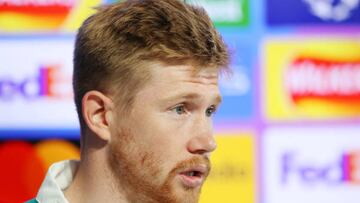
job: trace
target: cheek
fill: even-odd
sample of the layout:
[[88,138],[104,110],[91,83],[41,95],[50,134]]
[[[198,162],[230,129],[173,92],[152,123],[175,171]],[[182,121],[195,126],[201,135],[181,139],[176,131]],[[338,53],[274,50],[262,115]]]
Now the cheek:
[[[187,140],[191,134],[189,126],[191,126],[188,121],[189,119],[175,119],[167,113],[160,113],[152,111],[143,111],[142,114],[135,113],[131,123],[130,121],[130,129],[132,130],[135,137],[138,150],[144,152],[141,163],[144,162],[145,167],[150,165],[155,160],[160,163],[164,171],[172,169],[176,163],[186,158],[186,146]],[[151,113],[145,113],[147,112],[153,112]],[[148,162],[142,160],[148,160]]]
[[[175,133],[171,130],[160,128],[154,129],[145,133],[147,134],[140,134],[139,146],[141,146],[141,153],[139,153],[140,163],[142,168],[149,169],[150,176],[154,177],[158,177],[162,180],[167,177],[169,173],[176,165],[180,161],[184,159],[185,151],[185,143],[182,139],[177,139],[182,136]],[[138,132],[143,131],[141,129],[138,129]]]
[[165,164],[170,161],[173,160],[174,156],[176,156],[176,152],[180,150],[181,143],[175,141],[174,136],[170,134],[168,134],[172,132],[160,131],[152,131],[150,136],[144,136],[141,142],[142,151],[146,151],[148,153],[156,159]]
[[184,135],[184,130],[180,122],[175,119],[167,117],[166,115],[155,114],[150,116],[146,117],[139,118],[138,121],[133,123],[132,128],[139,137],[139,140],[142,145],[146,146],[150,149],[154,148],[159,150],[161,149],[165,150],[167,146],[177,147],[177,145],[181,144],[181,139],[187,138]]

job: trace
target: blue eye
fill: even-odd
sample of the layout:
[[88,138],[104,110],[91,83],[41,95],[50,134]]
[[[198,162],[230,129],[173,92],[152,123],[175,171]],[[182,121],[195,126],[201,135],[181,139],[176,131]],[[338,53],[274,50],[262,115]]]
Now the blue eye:
[[205,113],[207,117],[211,117],[216,111],[216,107],[214,106],[209,106],[211,107],[207,108]]
[[174,108],[175,112],[179,115],[183,115],[182,114],[186,113],[185,108],[185,106],[183,105],[179,105],[181,106],[177,106]]

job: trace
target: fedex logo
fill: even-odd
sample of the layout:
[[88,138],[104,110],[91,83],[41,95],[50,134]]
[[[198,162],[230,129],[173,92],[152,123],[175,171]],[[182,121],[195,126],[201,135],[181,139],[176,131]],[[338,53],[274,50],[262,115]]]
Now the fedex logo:
[[316,160],[312,160],[308,159],[305,162],[304,159],[299,153],[293,152],[288,152],[284,153],[281,157],[281,183],[285,185],[295,181],[300,182],[306,184],[325,184],[330,185],[351,184],[360,185],[360,151],[352,151],[343,153],[336,157],[331,161],[327,163],[320,163]]
[[71,77],[66,75],[61,72],[61,65],[40,65],[34,75],[16,79],[13,77],[5,75],[0,76],[0,100],[11,101],[18,97],[22,97],[25,99],[50,98],[67,98],[71,97],[72,93],[71,86]]

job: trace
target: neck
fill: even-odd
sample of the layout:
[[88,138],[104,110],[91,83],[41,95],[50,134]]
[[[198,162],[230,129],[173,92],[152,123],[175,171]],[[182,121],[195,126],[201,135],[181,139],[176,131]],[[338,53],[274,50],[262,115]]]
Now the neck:
[[69,202],[74,203],[80,203],[87,202],[85,203],[100,202],[114,202],[129,203],[125,196],[125,192],[121,190],[121,188],[117,187],[116,183],[114,179],[107,163],[106,150],[106,146],[105,148],[92,150],[90,149],[85,152],[82,152],[81,160],[73,181],[71,185],[64,192],[65,196]]

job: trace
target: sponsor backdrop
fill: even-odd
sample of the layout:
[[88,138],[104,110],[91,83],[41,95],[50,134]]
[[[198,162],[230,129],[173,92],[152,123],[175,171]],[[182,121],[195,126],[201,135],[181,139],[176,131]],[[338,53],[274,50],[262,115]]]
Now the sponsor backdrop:
[[70,33],[74,33],[84,20],[93,12],[93,8],[100,5],[103,1],[99,0],[46,0],[48,1],[40,0],[0,0],[0,31],[5,34],[49,34]]
[[342,119],[357,118],[360,114],[360,41],[359,37],[302,37],[298,37],[275,39],[270,38],[266,40],[263,47],[265,58],[263,68],[264,87],[265,99],[265,111],[266,117],[270,120],[321,120]]
[[[231,52],[233,73],[231,77],[224,75],[219,82],[223,97],[223,104],[213,119],[218,148],[212,157],[213,170],[203,189],[200,201],[204,203],[222,202],[229,203],[274,203],[305,202],[354,203],[359,201],[360,195],[360,0],[192,0],[187,2],[204,7],[221,33]],[[2,0],[0,4],[0,162],[0,203],[18,203],[34,197],[49,166],[58,160],[79,158],[79,133],[77,117],[72,99],[72,56],[75,33],[80,24],[101,5],[116,2],[116,0]]]
[[[264,134],[264,142],[263,165],[266,170],[263,170],[264,184],[264,189],[267,202],[271,203],[286,202],[300,203],[305,202],[318,202],[337,203],[342,202],[351,203],[355,203],[359,201],[360,176],[359,170],[360,164],[360,128],[357,124],[352,126],[340,126],[292,127],[273,127],[266,130]],[[321,148],[319,151],[319,143],[321,143]]]

